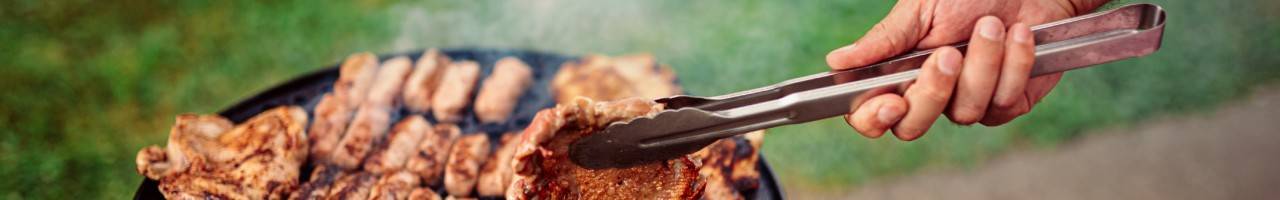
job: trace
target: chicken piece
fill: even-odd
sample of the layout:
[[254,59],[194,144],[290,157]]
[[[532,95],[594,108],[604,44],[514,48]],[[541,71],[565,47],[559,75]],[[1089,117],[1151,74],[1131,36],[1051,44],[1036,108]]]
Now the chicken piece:
[[429,188],[414,188],[410,194],[408,199],[413,200],[439,200],[441,199],[440,195],[435,192]]
[[489,157],[481,169],[479,179],[476,186],[478,195],[487,197],[494,196],[503,196],[513,177],[513,171],[511,167],[511,160],[519,141],[519,133],[510,133],[502,135],[497,149]]
[[445,164],[448,158],[450,150],[456,138],[460,137],[461,131],[456,125],[448,124],[437,124],[432,130],[427,133],[417,147],[417,153],[410,157],[405,169],[420,176],[424,184],[430,187],[439,186],[443,178],[445,168]]
[[372,186],[379,180],[379,176],[366,172],[360,172],[346,173],[336,179],[330,189],[326,199],[368,199]]
[[552,87],[555,92],[555,98],[558,103],[566,104],[571,102],[578,97],[583,97],[601,100],[601,101],[618,100],[634,95],[625,79],[620,75],[618,71],[610,67],[598,65],[591,65],[594,57],[588,56],[579,61],[572,61],[564,63],[552,81]]
[[394,110],[394,106],[400,92],[400,88],[410,69],[410,60],[405,57],[398,57],[388,60],[379,70],[374,83],[369,89],[368,95],[357,111],[354,119],[349,126],[330,159],[332,163],[345,169],[356,169],[372,148],[373,141],[385,133],[390,125],[390,115]]
[[490,150],[490,143],[487,135],[480,133],[465,135],[457,140],[450,150],[450,154],[445,169],[444,181],[445,189],[451,196],[455,196],[466,197],[471,194],[477,182],[480,168],[485,162]]
[[138,158],[140,173],[158,181],[161,193],[169,199],[281,199],[298,187],[299,169],[307,157],[307,144],[303,131],[307,121],[307,113],[298,106],[285,106],[266,110],[242,124],[232,127],[229,121],[215,115],[198,116],[187,114],[178,116],[175,125],[171,130],[167,151],[159,151],[159,147],[149,147],[140,152]]
[[175,124],[171,128],[167,146],[162,151],[160,147],[152,146],[142,149],[136,158],[137,169],[139,173],[153,180],[157,180],[161,177],[186,170],[191,163],[191,158],[203,158],[212,156],[211,154],[220,151],[218,141],[211,139],[233,128],[233,124],[228,120],[220,116],[212,115],[201,116],[192,114],[184,114],[176,117]]
[[532,72],[528,65],[516,58],[512,57],[506,57],[495,62],[493,71],[484,81],[474,103],[474,110],[478,119],[482,122],[487,123],[500,123],[506,121],[514,109],[520,97],[533,82]]
[[552,109],[540,111],[530,125],[522,134],[522,140],[513,156],[514,180],[507,192],[507,199],[515,200],[524,199],[698,199],[704,188],[703,180],[699,179],[697,162],[687,156],[670,160],[625,168],[587,169],[572,162],[568,156],[569,145],[577,140],[602,129],[610,123],[629,120],[652,114],[662,109],[661,105],[648,100],[634,99],[597,103],[584,98],[569,104],[561,104]]
[[675,83],[676,77],[673,71],[668,67],[656,64],[652,56],[643,54],[613,58],[596,55],[585,56],[581,60],[564,63],[553,79],[551,84],[555,94],[556,102],[563,104],[567,104],[579,97],[585,97],[597,100],[608,101],[636,97],[652,99],[674,95],[681,93],[681,88]]
[[328,163],[334,149],[342,137],[347,126],[352,116],[352,108],[348,107],[343,97],[330,93],[324,95],[315,108],[315,120],[313,120],[308,131],[308,136],[311,147],[310,152],[310,156],[313,162],[318,163]]
[[447,66],[450,62],[449,58],[438,50],[433,48],[426,51],[418,60],[413,71],[404,86],[403,100],[406,107],[411,111],[418,113],[426,112],[431,108],[432,96],[439,84]]
[[707,187],[703,197],[707,199],[741,199],[745,198],[738,191],[752,190],[759,187],[759,172],[756,168],[759,156],[759,148],[762,143],[764,130],[752,132],[739,136],[719,140],[709,145],[703,149],[693,154],[694,158],[702,160],[702,167],[699,172],[707,181]]
[[390,115],[389,111],[372,109],[362,109],[357,114],[348,128],[347,132],[339,142],[337,147],[330,158],[330,162],[335,166],[345,169],[357,169],[360,163],[371,149],[375,138],[388,129],[387,124],[390,120]]
[[367,95],[365,101],[360,103],[362,108],[368,106],[376,107],[380,109],[389,109],[395,106],[401,99],[401,95],[404,84],[412,69],[412,61],[407,57],[400,56],[392,58],[385,62],[378,71],[375,81],[370,87]]
[[379,61],[377,57],[371,53],[365,52],[350,55],[345,60],[340,67],[339,78],[335,81],[333,90],[334,95],[339,96],[348,108],[355,108],[363,102],[370,88],[373,84],[378,67]]
[[385,174],[372,188],[368,199],[385,200],[404,200],[409,198],[413,189],[419,184],[419,177],[407,171],[401,171],[399,172]]
[[478,64],[473,61],[452,62],[446,70],[438,88],[432,96],[432,112],[437,120],[441,122],[452,123],[458,122],[463,120],[462,112],[471,100],[471,95],[480,74],[480,69]]
[[614,68],[618,70],[620,75],[627,80],[635,91],[635,97],[639,97],[647,99],[653,99],[680,94],[683,90],[675,83],[676,77],[673,70],[669,67],[657,64],[653,56],[648,54],[640,54],[636,55],[621,56],[615,58]]
[[289,198],[293,200],[299,200],[322,199],[326,197],[331,186],[337,177],[342,175],[342,171],[331,167],[321,165],[314,168],[311,175],[311,180],[301,185],[298,190],[293,191]]
[[758,189],[760,182],[760,173],[757,167],[759,160],[760,152],[763,141],[764,130],[752,132],[742,135],[741,139],[736,140],[733,163],[732,166],[732,172],[729,177],[734,184],[734,187],[740,190],[745,190]]
[[417,150],[418,144],[431,128],[431,125],[425,119],[418,115],[411,115],[398,122],[389,134],[379,149],[374,151],[365,161],[364,165],[364,169],[375,173],[391,173],[403,169],[406,162]]
[[460,197],[452,195],[451,195],[444,199],[447,200],[475,200],[478,198],[466,197]]

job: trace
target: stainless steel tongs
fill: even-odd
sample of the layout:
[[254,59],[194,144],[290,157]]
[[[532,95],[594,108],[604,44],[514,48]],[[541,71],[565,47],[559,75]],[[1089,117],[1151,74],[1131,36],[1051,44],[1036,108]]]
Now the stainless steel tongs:
[[[655,100],[665,105],[665,110],[651,116],[612,124],[604,130],[578,140],[570,147],[570,157],[579,165],[590,168],[622,167],[675,158],[694,152],[717,140],[752,131],[784,125],[802,123],[842,115],[851,110],[851,102],[867,91],[885,87],[892,87],[914,80],[919,74],[919,66],[933,51],[927,50],[908,53],[867,67],[848,70],[825,72],[789,80],[769,86],[714,97],[674,96]],[[1071,70],[1109,62],[1151,54],[1159,48],[1165,20],[1165,12],[1160,6],[1152,4],[1135,4],[1031,27],[1036,43],[1036,60],[1030,76],[1036,76]],[[967,44],[952,45],[963,50]]]

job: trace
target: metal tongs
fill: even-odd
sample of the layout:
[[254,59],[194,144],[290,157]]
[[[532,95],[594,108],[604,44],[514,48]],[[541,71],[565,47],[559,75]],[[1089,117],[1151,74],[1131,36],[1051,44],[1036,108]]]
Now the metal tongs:
[[[570,147],[570,156],[577,164],[589,168],[623,167],[675,158],[692,153],[717,140],[752,131],[784,125],[808,122],[846,114],[853,106],[851,102],[867,91],[894,86],[914,80],[919,74],[919,67],[933,50],[925,50],[908,53],[870,66],[850,70],[825,72],[789,80],[769,86],[714,97],[678,96],[657,99],[656,102],[665,104],[665,110],[650,116],[612,124],[603,130],[578,140]],[[1135,4],[1031,27],[1036,43],[1036,58],[1031,77],[1071,70],[1109,62],[1151,54],[1160,47],[1166,12],[1159,6],[1152,4]],[[968,44],[952,45],[963,51]]]

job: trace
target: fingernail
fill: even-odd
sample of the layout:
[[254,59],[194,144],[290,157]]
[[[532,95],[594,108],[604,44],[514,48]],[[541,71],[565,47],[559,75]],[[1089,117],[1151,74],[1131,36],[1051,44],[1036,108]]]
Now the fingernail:
[[1029,29],[1025,28],[1025,24],[1015,24],[1013,29],[1010,30],[1014,33],[1012,33],[1011,36],[1014,42],[1020,43],[1024,43],[1032,40],[1031,35],[1029,31]]
[[880,121],[882,125],[891,125],[897,122],[902,116],[902,110],[898,108],[890,106],[882,106],[877,112],[877,117]]
[[937,52],[944,55],[939,55],[941,58],[937,61],[937,66],[939,69],[944,75],[953,76],[957,75],[961,61],[957,54],[952,51],[948,51],[944,52],[941,51]]
[[985,17],[978,21],[979,23],[978,27],[979,31],[979,35],[987,39],[992,40],[1001,40],[1003,36],[1003,28],[998,18],[992,17]]

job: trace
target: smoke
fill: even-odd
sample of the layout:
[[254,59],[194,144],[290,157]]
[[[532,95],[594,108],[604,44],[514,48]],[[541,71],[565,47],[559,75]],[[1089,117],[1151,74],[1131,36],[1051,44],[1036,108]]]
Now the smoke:
[[[686,88],[697,94],[709,95],[767,85],[794,75],[788,62],[796,53],[788,37],[795,37],[795,25],[786,22],[790,15],[784,7],[791,4],[785,2],[762,5],[770,9],[749,9],[733,2],[687,1],[577,1],[536,0],[532,1],[470,1],[443,3],[439,5],[406,5],[396,8],[401,29],[391,47],[399,51],[436,47],[470,47],[528,49],[572,55],[597,54],[617,55],[635,53],[653,53],[660,62],[674,67]],[[813,73],[825,70],[821,66],[807,66],[802,73]],[[737,77],[743,80],[725,79],[729,77]]]

